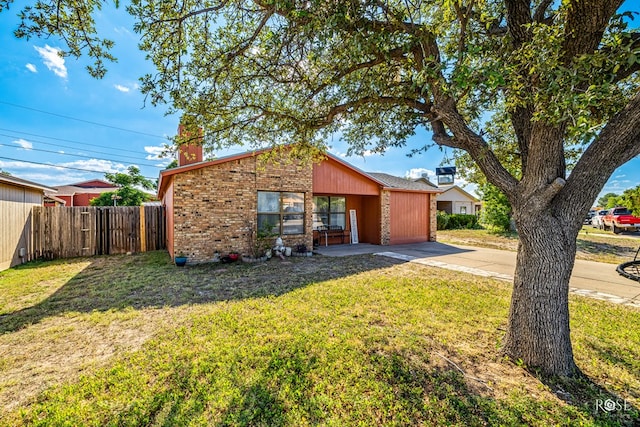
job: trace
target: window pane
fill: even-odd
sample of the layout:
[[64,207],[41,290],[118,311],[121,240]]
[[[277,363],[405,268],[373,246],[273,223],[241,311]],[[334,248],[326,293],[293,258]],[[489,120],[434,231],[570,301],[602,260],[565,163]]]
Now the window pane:
[[345,213],[346,211],[346,198],[344,197],[331,197],[330,200],[330,211],[333,213]]
[[281,233],[285,235],[298,234],[304,234],[304,215],[300,214],[291,214],[289,215],[285,215],[283,222],[283,233]]
[[258,192],[258,207],[257,205],[258,212],[280,212],[280,192]]
[[338,214],[334,214],[333,212],[330,216],[330,225],[335,226],[342,226],[344,230],[345,228],[346,230],[346,216],[344,213]]
[[280,214],[258,214],[258,230],[265,231],[269,231],[272,233],[280,234],[280,222],[279,224]]
[[328,214],[313,214],[313,229],[318,229],[318,227],[322,226],[326,226],[330,223],[329,222]]
[[283,207],[285,212],[304,212],[304,193],[282,193]]
[[329,198],[326,196],[318,196],[314,197],[314,206],[313,211],[316,212],[323,213],[327,213],[329,209]]

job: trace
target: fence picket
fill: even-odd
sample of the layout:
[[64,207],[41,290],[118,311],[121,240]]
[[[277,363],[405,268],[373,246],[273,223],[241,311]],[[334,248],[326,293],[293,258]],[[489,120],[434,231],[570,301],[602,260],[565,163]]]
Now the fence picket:
[[[143,216],[139,207],[49,207],[35,206],[32,211],[32,223],[30,239],[32,243],[32,257],[49,259],[135,252],[165,249],[165,219],[164,208],[160,206],[145,206]],[[141,239],[145,239],[145,244],[141,244]],[[139,224],[141,220],[145,221],[144,225]]]

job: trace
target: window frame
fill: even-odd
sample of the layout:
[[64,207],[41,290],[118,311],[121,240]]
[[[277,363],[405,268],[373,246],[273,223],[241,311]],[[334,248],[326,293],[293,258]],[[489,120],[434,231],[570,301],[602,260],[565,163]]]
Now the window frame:
[[[260,230],[260,219],[261,215],[264,216],[278,217],[277,224],[273,225],[272,232],[276,231],[278,235],[297,236],[306,234],[306,192],[286,191],[277,191],[259,190],[257,193],[256,216],[256,227]],[[260,193],[269,193],[278,194],[278,211],[260,211]],[[302,220],[301,230],[293,233],[285,233],[285,223],[287,220],[284,216],[300,216]],[[284,205],[285,195],[292,195],[301,196],[302,202],[302,211],[289,211],[285,210],[288,206]],[[277,225],[278,231],[274,230]]]
[[[347,197],[343,195],[321,195],[317,196],[314,196],[312,213],[314,222],[314,229],[317,230],[315,225],[317,217],[326,218],[327,222],[326,225],[323,221],[323,226],[327,226],[338,225],[342,226],[343,230],[347,230]],[[327,211],[322,211],[316,210],[317,205],[316,198],[327,198]],[[334,211],[332,208],[332,199],[341,199],[342,201],[339,205],[342,210]],[[331,218],[338,215],[342,215],[343,220],[341,224],[334,224]]]

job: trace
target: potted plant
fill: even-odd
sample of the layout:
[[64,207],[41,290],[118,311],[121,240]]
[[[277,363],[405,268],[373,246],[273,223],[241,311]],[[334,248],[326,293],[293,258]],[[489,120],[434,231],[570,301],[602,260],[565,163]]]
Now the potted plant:
[[187,256],[184,254],[183,253],[179,253],[176,257],[175,255],[174,261],[176,265],[177,266],[181,267],[185,265],[187,261]]

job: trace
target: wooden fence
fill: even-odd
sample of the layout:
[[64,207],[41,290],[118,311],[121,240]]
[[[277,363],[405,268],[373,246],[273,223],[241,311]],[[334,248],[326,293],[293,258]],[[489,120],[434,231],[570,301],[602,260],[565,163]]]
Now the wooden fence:
[[32,212],[32,235],[34,258],[52,259],[85,256],[142,252],[162,249],[166,248],[165,219],[164,207],[158,206],[124,207],[46,207],[36,206]]

